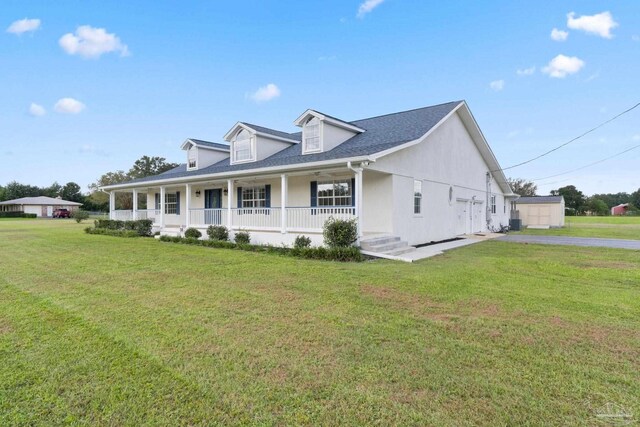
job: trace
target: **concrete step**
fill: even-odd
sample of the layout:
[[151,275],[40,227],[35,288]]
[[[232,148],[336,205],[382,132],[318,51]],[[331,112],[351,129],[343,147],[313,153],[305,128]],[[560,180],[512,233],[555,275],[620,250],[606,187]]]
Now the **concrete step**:
[[397,256],[403,254],[413,252],[417,249],[416,248],[412,246],[407,246],[400,248],[395,249],[390,251],[384,252],[383,253],[387,255]]
[[394,242],[383,244],[369,245],[363,249],[375,252],[386,252],[405,247],[407,247],[407,242],[401,241],[394,241]]
[[400,242],[400,238],[396,236],[389,235],[385,236],[381,236],[369,238],[365,238],[361,240],[360,244],[362,249],[369,250],[368,248],[372,248],[376,246]]

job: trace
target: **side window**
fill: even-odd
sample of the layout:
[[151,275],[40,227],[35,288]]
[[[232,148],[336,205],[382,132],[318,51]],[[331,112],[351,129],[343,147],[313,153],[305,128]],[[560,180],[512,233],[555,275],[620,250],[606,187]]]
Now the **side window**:
[[422,181],[416,180],[414,180],[414,199],[413,203],[414,209],[414,214],[421,214],[422,189]]

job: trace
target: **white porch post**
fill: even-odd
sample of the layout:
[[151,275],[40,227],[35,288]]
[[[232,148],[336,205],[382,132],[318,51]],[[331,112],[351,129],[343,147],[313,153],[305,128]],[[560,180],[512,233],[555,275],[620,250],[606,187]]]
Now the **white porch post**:
[[233,180],[229,179],[227,183],[227,187],[228,191],[227,196],[227,225],[230,230],[232,227],[232,194],[234,189],[233,186]]
[[190,228],[190,220],[191,200],[191,184],[187,184],[185,185],[186,189],[186,218],[185,220],[186,228]]
[[115,191],[111,191],[110,193],[109,191],[109,211],[110,213],[109,218],[112,220],[116,219],[115,218]]
[[360,168],[356,168],[355,175],[355,188],[356,196],[355,211],[357,222],[358,240],[360,240],[363,234],[362,231],[362,215],[363,211],[362,207],[363,203],[363,191],[362,193],[363,185],[363,168],[359,167]]
[[281,177],[281,233],[286,235],[287,229],[287,212],[286,207],[287,209],[288,187],[288,182],[286,174],[282,174]]
[[165,200],[165,187],[161,185],[160,190],[160,227],[164,229],[164,224]]
[[132,217],[133,221],[138,219],[138,190],[133,188],[132,192],[133,204],[132,203],[133,208]]

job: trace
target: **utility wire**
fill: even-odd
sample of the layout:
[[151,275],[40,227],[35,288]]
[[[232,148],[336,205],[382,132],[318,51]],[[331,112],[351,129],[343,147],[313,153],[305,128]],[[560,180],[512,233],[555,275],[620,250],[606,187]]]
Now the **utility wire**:
[[611,159],[622,155],[636,149],[640,148],[640,144],[634,146],[623,151],[613,155],[596,161],[578,168],[574,169],[564,172],[540,178],[533,179],[533,181],[543,180],[552,178],[572,173],[604,162]]
[[504,168],[493,170],[491,172],[503,171],[511,169],[530,163],[543,157],[556,151],[589,134],[622,116],[630,112],[640,106],[640,102],[630,108],[620,113],[608,120],[600,124],[578,136],[550,150],[535,157],[517,164]]

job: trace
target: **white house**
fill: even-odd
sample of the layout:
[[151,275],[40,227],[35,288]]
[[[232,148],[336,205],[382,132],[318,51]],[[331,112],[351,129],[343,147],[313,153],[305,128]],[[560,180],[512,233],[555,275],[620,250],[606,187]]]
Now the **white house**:
[[[399,241],[414,245],[449,239],[459,235],[490,231],[508,224],[510,201],[518,197],[511,190],[496,159],[465,102],[458,101],[354,121],[345,121],[314,110],[307,110],[294,121],[300,132],[288,133],[242,122],[236,123],[224,137],[226,145],[189,138],[180,146],[185,152],[185,164],[162,174],[101,188],[110,193],[111,219],[151,219],[162,234],[177,234],[189,226],[204,230],[211,224],[225,225],[233,231],[248,230],[256,243],[291,244],[298,234],[308,235],[317,244],[322,244],[322,228],[328,217],[356,219],[361,243],[379,251],[398,250]],[[115,192],[133,192],[133,210],[118,210],[115,204]],[[138,209],[139,193],[146,194],[148,209]]]
[[43,196],[38,196],[36,197],[28,197],[0,202],[0,212],[23,212],[29,214],[35,214],[39,217],[52,217],[54,209],[67,209],[72,212],[82,205],[81,203]]

